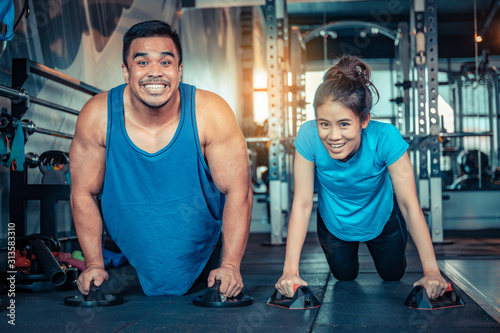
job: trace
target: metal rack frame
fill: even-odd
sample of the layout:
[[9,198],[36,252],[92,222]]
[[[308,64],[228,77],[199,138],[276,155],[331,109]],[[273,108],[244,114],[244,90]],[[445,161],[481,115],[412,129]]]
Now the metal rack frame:
[[[10,204],[9,209],[10,219],[15,225],[16,237],[26,235],[26,224],[27,212],[26,208],[27,200],[40,200],[40,233],[57,237],[57,201],[70,199],[70,185],[28,184],[28,171],[25,167],[23,171],[10,170]],[[1,86],[0,94],[11,99],[12,107],[10,117],[10,124],[13,124],[13,119],[20,120],[28,110],[31,102],[60,111],[78,115],[77,111],[29,95],[24,91],[23,86],[31,75],[39,76],[92,96],[102,91],[67,75],[22,57],[21,59],[13,59],[12,66],[12,88]],[[71,139],[72,135],[62,136],[59,132],[36,128],[32,126],[31,130],[50,135]],[[4,129],[13,133],[14,129],[8,127]],[[30,131],[29,125],[25,130]]]

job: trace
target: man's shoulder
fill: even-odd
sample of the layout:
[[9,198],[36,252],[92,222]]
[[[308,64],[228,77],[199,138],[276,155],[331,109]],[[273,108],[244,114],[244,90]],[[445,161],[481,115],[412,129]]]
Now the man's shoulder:
[[218,103],[223,102],[225,103],[224,99],[219,95],[213,92],[207,90],[201,89],[196,89],[196,95],[197,103],[198,105],[198,101],[206,103]]
[[216,138],[227,138],[236,135],[241,136],[241,132],[234,113],[228,103],[219,95],[213,92],[201,89],[196,89],[196,118],[201,142],[212,142]]
[[89,99],[80,112],[78,118],[77,123],[77,127],[80,128],[89,133],[92,133],[92,137],[100,142],[105,142],[105,136],[107,124],[107,101],[109,92],[105,91],[98,94]]
[[94,103],[99,104],[103,104],[101,103],[107,104],[107,99],[110,92],[111,91],[104,91],[92,97],[89,101],[91,101]]
[[213,92],[206,90],[200,89],[196,89],[196,112],[199,117],[205,118],[212,121],[223,121],[229,116],[235,116],[231,108],[225,100],[219,95]]
[[80,112],[80,117],[97,117],[102,116],[103,112],[105,114],[107,113],[102,111],[107,109],[107,102],[109,91],[105,91],[98,94],[94,96],[87,101],[84,106]]
[[107,107],[108,99],[109,94],[113,91],[123,91],[127,86],[127,84],[121,84],[119,85],[114,87],[109,90],[101,92],[95,95],[91,98],[90,98],[86,104],[90,104],[90,106],[95,107]]

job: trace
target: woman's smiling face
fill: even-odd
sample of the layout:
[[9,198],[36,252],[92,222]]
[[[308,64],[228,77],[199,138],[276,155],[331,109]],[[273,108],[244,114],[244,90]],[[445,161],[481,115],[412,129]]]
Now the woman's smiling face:
[[323,144],[332,158],[346,163],[357,151],[361,144],[361,137],[362,129],[366,128],[370,119],[369,114],[366,120],[361,123],[358,117],[349,109],[338,102],[328,101],[317,108],[316,112],[317,116],[317,124],[319,136]]

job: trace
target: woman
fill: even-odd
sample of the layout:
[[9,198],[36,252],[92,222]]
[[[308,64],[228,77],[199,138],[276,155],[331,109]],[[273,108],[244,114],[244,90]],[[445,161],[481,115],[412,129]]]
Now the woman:
[[405,252],[408,229],[417,248],[422,264],[424,275],[415,285],[424,285],[431,300],[443,295],[447,287],[446,282],[440,274],[427,225],[418,202],[412,165],[406,151],[408,147],[397,128],[392,125],[370,120],[370,110],[372,106],[372,90],[378,97],[378,92],[370,81],[370,68],[357,58],[344,55],[337,64],[328,70],[316,92],[313,104],[317,118],[303,124],[295,141],[294,177],[295,181],[294,197],[289,224],[285,263],[282,276],[275,285],[278,291],[288,297],[293,296],[293,285],[308,285],[299,275],[300,254],[307,231],[312,207],[315,177],[318,184],[318,237],[332,273],[337,280],[350,281],[356,278],[359,270],[358,253],[359,242],[365,242],[372,256],[378,273],[384,281],[399,281],[404,274],[406,266]]

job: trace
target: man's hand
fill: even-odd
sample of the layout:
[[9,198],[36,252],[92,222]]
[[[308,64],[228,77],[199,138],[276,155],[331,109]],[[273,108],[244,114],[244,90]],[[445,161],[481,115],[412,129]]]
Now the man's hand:
[[90,287],[91,282],[94,281],[94,285],[97,287],[106,281],[109,277],[108,273],[105,270],[103,266],[97,265],[88,265],[85,270],[78,278],[76,283],[80,292],[84,295],[88,295]]
[[423,285],[427,293],[429,299],[436,299],[444,294],[448,286],[446,280],[438,273],[427,273],[421,279],[414,283],[414,287],[418,285]]
[[207,280],[209,288],[213,286],[217,280],[221,281],[220,288],[220,292],[224,297],[229,298],[239,295],[243,288],[243,281],[239,270],[234,267],[234,266],[226,264],[222,264],[219,268],[211,271]]
[[294,286],[297,285],[301,285],[307,286],[308,284],[297,275],[289,274],[283,274],[283,275],[278,281],[275,286],[276,288],[283,296],[291,298],[294,294],[295,293]]

